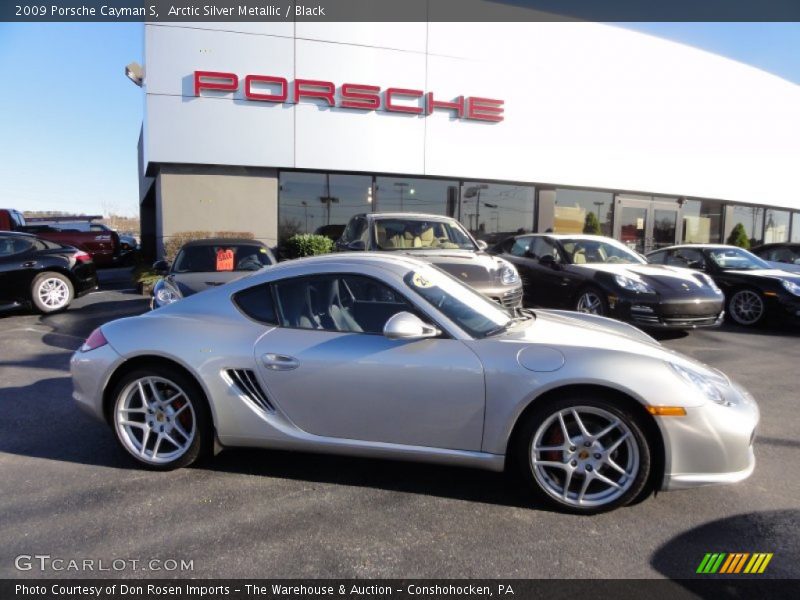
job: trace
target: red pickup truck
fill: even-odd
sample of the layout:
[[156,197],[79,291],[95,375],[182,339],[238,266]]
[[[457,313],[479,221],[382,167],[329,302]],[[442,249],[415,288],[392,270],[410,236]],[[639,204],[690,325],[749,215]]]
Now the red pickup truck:
[[18,211],[13,209],[0,209],[0,231],[19,231],[33,234],[43,239],[72,246],[90,254],[96,266],[110,266],[118,262],[120,255],[120,242],[118,234],[113,231],[78,231],[74,230],[64,231],[53,225],[35,224],[26,223],[24,216]]

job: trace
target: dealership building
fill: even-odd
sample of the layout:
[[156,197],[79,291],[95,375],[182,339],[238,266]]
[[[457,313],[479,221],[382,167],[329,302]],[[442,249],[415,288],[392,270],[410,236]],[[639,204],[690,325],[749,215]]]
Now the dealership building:
[[800,86],[754,68],[695,48],[614,26],[590,23],[439,23],[347,23],[274,22],[145,24],[144,117],[139,145],[140,193],[143,246],[156,255],[171,236],[188,231],[249,233],[273,246],[297,232],[334,232],[354,214],[378,211],[411,211],[455,216],[477,236],[491,242],[519,232],[540,231],[568,232],[600,231],[643,251],[678,242],[724,242],[737,224],[742,224],[753,243],[800,240],[800,194],[797,181],[800,160]]

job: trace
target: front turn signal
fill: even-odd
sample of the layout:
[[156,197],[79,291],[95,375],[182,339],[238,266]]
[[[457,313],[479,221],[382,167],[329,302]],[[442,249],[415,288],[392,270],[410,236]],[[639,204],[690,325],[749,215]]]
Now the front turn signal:
[[677,406],[647,406],[646,409],[651,415],[658,416],[685,416],[686,412],[685,408]]

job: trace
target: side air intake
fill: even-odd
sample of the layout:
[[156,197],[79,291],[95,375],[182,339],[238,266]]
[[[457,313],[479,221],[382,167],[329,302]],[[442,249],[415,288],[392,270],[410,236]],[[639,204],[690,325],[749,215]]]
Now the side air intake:
[[257,406],[262,409],[269,412],[274,412],[274,408],[256,379],[255,373],[249,369],[226,369],[225,373],[227,377],[238,390]]

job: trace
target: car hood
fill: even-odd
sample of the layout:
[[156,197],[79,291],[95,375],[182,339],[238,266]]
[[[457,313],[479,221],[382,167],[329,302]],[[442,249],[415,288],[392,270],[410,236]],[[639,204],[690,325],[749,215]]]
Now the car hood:
[[663,346],[659,342],[636,327],[620,321],[594,315],[567,311],[537,309],[535,319],[512,328],[499,339],[506,342],[563,348],[567,346],[596,349],[604,353],[613,352],[621,352],[676,363],[715,375],[725,377],[720,372],[702,363]]
[[431,263],[468,284],[474,286],[482,283],[487,284],[497,284],[501,279],[500,268],[503,263],[497,258],[482,252],[477,252],[466,250],[414,250],[403,253],[405,254]]
[[675,291],[682,291],[693,290],[704,289],[708,291],[712,289],[701,276],[699,272],[686,268],[648,264],[582,264],[573,266],[582,270],[590,270],[629,277],[635,279],[639,279],[650,285],[656,292]]
[[794,264],[784,263],[773,261],[768,261],[770,265],[772,265],[775,270],[780,270],[788,272],[794,275],[800,274],[800,264]]
[[174,287],[178,290],[183,297],[186,297],[213,287],[216,287],[241,278],[252,273],[248,271],[226,271],[222,272],[205,272],[177,273],[168,275],[165,279]]

